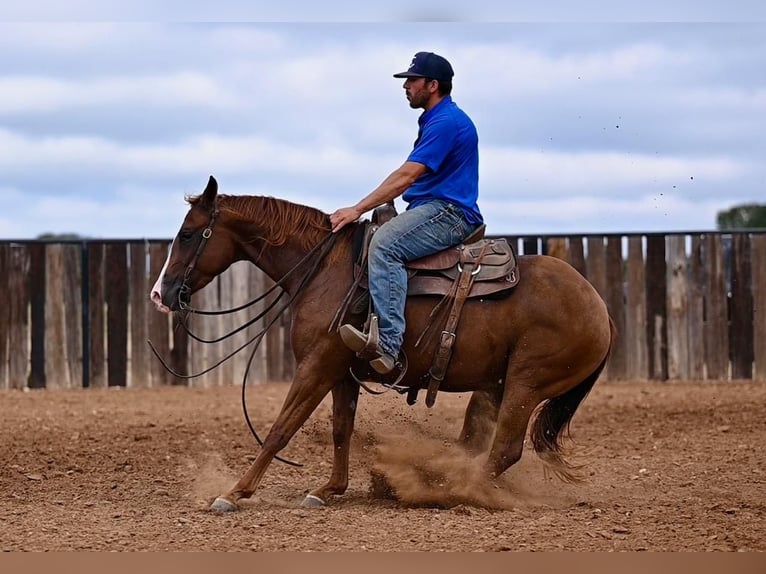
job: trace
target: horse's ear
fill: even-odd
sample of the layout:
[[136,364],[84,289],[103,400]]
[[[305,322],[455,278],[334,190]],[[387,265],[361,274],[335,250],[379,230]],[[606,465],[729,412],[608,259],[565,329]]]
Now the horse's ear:
[[208,182],[206,187],[202,195],[202,202],[207,205],[211,206],[214,205],[215,199],[217,195],[218,189],[218,185],[216,179],[211,175]]

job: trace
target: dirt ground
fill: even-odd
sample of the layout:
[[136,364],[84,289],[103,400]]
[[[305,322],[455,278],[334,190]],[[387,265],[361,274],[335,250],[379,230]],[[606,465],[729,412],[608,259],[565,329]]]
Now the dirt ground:
[[[331,459],[330,402],[324,402],[282,455],[305,465],[300,469],[273,462],[259,491],[234,514],[221,515],[207,511],[210,500],[229,489],[251,463],[258,448],[244,424],[238,387],[0,392],[0,550],[236,551],[624,551],[766,551],[766,416],[766,383],[615,383],[599,382],[573,419],[574,461],[584,463],[585,484],[569,485],[547,476],[539,459],[530,451],[494,485],[474,483],[476,464],[450,443],[460,430],[467,395],[440,394],[433,410],[419,403],[410,408],[397,393],[361,397],[353,443],[350,490],[321,510],[298,507],[306,492],[328,479]],[[265,434],[288,388],[284,383],[248,386],[248,409],[257,428]],[[379,498],[370,477],[373,467],[383,472],[401,500]]]

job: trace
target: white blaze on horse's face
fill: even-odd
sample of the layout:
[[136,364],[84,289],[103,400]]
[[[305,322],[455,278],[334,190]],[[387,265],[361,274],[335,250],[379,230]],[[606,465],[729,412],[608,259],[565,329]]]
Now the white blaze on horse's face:
[[162,284],[169,262],[172,251],[174,240],[173,240],[168,251],[168,255],[160,273],[155,283],[150,292],[150,298],[158,310],[165,313],[171,313],[170,309],[162,303]]

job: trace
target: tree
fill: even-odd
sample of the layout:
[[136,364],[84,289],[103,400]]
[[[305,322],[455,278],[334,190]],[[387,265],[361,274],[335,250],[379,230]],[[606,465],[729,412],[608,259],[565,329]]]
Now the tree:
[[719,230],[749,229],[762,228],[766,228],[766,204],[742,204],[717,213],[717,225]]
[[37,240],[53,242],[62,241],[80,240],[85,238],[75,233],[44,233],[37,236]]

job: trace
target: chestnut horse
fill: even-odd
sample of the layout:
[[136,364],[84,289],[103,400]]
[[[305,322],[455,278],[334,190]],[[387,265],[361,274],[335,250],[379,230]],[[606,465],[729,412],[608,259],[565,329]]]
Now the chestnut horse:
[[[229,492],[213,501],[212,510],[234,511],[238,500],[252,496],[269,465],[327,395],[332,392],[333,464],[328,482],[310,492],[303,505],[322,506],[334,495],[342,495],[348,486],[349,450],[360,386],[349,367],[361,368],[366,364],[345,346],[336,330],[328,329],[353,281],[353,233],[359,223],[346,226],[328,243],[331,231],[328,215],[316,209],[269,197],[218,195],[218,184],[212,176],[202,194],[187,199],[190,206],[150,297],[161,310],[176,311],[188,304],[190,296],[238,260],[249,260],[284,288],[291,299],[292,326],[291,339],[297,369],[283,405],[253,464]],[[458,442],[472,454],[488,453],[483,463],[487,478],[497,477],[520,459],[528,423],[537,406],[541,404],[530,430],[532,448],[563,478],[577,478],[562,454],[562,443],[576,409],[594,385],[606,362],[616,332],[604,302],[588,281],[566,262],[546,255],[519,256],[520,282],[507,296],[467,300],[447,373],[439,390],[447,392],[472,392]],[[437,342],[414,346],[440,297],[409,297],[406,308],[406,331],[403,348],[410,364],[399,386],[423,388]],[[308,261],[316,268],[309,281],[291,269]],[[308,253],[323,242],[331,247],[321,261]],[[358,315],[351,318],[360,326],[365,317]]]

